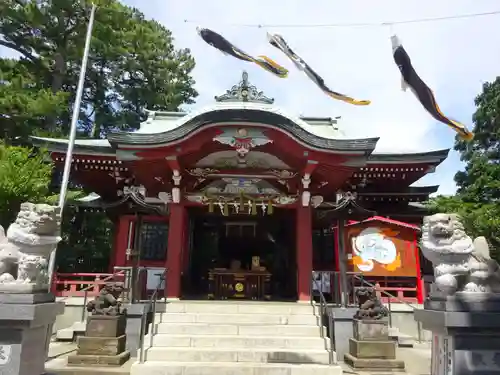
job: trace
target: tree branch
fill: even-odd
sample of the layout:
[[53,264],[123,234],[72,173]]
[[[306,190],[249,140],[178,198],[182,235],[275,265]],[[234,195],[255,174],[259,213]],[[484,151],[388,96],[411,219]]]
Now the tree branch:
[[38,58],[37,58],[28,52],[17,46],[16,44],[2,40],[0,40],[0,46],[3,46],[16,51],[23,55],[25,57],[34,62],[38,62]]

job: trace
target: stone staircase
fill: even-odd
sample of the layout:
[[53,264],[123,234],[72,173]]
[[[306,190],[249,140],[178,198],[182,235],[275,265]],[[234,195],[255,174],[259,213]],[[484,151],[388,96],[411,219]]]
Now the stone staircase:
[[[166,312],[157,314],[155,323],[152,347],[146,349],[144,363],[134,363],[131,368],[131,375],[213,375],[331,375],[342,374],[342,370],[337,364],[329,365],[329,339],[322,337],[316,310],[311,305],[297,303],[209,301],[193,302],[174,302],[166,304]],[[150,337],[146,335],[145,342],[149,347]],[[335,353],[331,354],[336,363]]]

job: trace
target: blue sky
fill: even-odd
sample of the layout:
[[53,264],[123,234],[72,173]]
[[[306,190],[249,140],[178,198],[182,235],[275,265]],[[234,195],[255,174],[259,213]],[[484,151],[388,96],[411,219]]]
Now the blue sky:
[[[378,152],[408,152],[427,151],[452,147],[455,133],[444,125],[437,123],[426,113],[410,92],[402,92],[400,88],[400,74],[392,59],[390,37],[393,32],[399,36],[419,74],[434,91],[442,111],[449,116],[470,126],[474,107],[474,98],[479,93],[484,82],[493,80],[500,71],[500,15],[435,22],[384,26],[380,24],[397,21],[500,10],[500,2],[496,0],[443,0],[437,1],[407,0],[364,0],[352,1],[314,0],[314,7],[304,0],[235,2],[227,0],[122,0],[125,4],[135,6],[173,31],[176,47],[190,48],[197,62],[194,72],[196,87],[200,94],[194,107],[213,103],[213,96],[220,94],[238,81],[244,68],[248,71],[250,81],[270,96],[275,98],[275,104],[294,114],[308,116],[342,116],[339,125],[348,137],[380,136]],[[250,54],[266,54],[291,70],[288,79],[279,79],[254,65],[242,62],[222,54],[203,42],[194,29],[199,26],[213,29]],[[357,107],[328,98],[301,72],[297,71],[285,56],[267,43],[266,31],[280,33],[295,51],[317,71],[331,88],[359,99],[370,99],[373,103],[367,107]],[[453,175],[461,167],[458,155],[452,152],[447,160],[432,174],[419,181],[418,185],[441,184],[440,194],[452,194],[455,190]],[[375,23],[379,25],[370,27],[285,27],[280,25],[329,24],[334,23]],[[247,27],[243,25],[270,24],[278,26],[267,28]]]
[[[342,116],[339,125],[346,134],[353,137],[380,136],[378,151],[411,152],[432,150],[453,147],[455,132],[436,122],[424,111],[411,93],[400,91],[400,74],[392,59],[390,37],[391,33],[397,33],[408,52],[418,73],[434,91],[443,112],[470,126],[474,107],[474,98],[480,92],[483,82],[493,80],[500,71],[500,16],[492,16],[427,23],[353,28],[300,28],[287,27],[255,28],[240,26],[244,24],[280,24],[381,23],[419,18],[436,17],[500,10],[500,2],[496,0],[443,0],[435,1],[409,0],[365,0],[351,1],[315,0],[314,4],[301,0],[274,1],[262,0],[243,2],[224,0],[201,1],[197,0],[123,0],[126,4],[138,7],[149,17],[157,20],[173,31],[177,46],[190,48],[197,62],[194,74],[200,94],[196,105],[205,105],[237,81],[243,68],[248,70],[250,81],[276,99],[275,103],[293,113],[310,116]],[[251,64],[244,63],[222,54],[204,43],[195,31],[196,26],[207,27],[222,34],[239,47],[251,54],[266,54],[291,70],[288,79],[279,79]],[[296,52],[308,62],[325,80],[331,88],[359,99],[370,99],[373,103],[367,107],[358,107],[330,99],[319,90],[278,51],[267,44],[266,31],[280,33]],[[440,184],[440,194],[453,194],[456,188],[452,177],[461,166],[458,155],[452,152],[447,160],[432,174],[419,181],[419,185]]]

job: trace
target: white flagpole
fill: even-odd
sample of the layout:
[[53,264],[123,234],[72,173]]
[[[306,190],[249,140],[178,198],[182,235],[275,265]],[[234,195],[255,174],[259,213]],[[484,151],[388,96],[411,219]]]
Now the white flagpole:
[[[73,109],[70,128],[70,132],[63,173],[58,205],[61,211],[61,221],[62,219],[62,214],[66,198],[71,168],[78,121],[81,107],[81,103],[89,54],[91,40],[94,21],[96,8],[96,4],[92,4],[91,12],[87,30],[83,56],[81,66],[75,101]],[[52,278],[55,266],[56,248],[52,252],[50,258],[48,271],[49,281],[49,285],[52,285]]]

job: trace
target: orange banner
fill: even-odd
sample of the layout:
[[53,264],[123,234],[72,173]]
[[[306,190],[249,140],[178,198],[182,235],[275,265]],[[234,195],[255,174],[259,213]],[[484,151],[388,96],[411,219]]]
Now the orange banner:
[[412,229],[400,227],[379,223],[361,223],[347,228],[347,246],[351,268],[355,272],[361,272],[366,275],[377,276],[394,276],[417,277],[417,263],[414,239],[414,232]]

